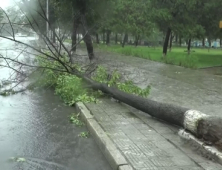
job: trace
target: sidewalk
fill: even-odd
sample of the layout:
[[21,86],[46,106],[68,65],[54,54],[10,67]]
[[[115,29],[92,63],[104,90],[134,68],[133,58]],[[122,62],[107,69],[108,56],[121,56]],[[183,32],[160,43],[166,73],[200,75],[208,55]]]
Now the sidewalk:
[[[103,129],[135,170],[210,170],[222,170],[222,166],[208,159],[208,155],[201,154],[199,149],[185,143],[180,138],[177,133],[179,129],[153,118],[146,114],[142,113],[137,110],[126,107],[125,105],[114,102],[109,99],[104,99],[102,103],[98,104],[85,104]],[[222,116],[220,115],[222,97],[220,97],[222,93],[221,83],[222,77],[215,76],[207,73],[202,70],[192,70],[176,66],[168,65],[130,56],[123,56],[111,53],[105,53],[97,50],[96,54],[99,58],[99,63],[113,70],[116,69],[139,86],[144,87],[149,84],[152,88],[149,98],[156,101],[175,104],[190,108],[199,110],[207,114],[211,115]],[[77,53],[82,55],[76,59],[78,62],[79,58],[83,63],[87,63],[88,59],[86,52],[80,49]]]
[[[102,102],[98,104],[91,103],[86,105],[91,112],[94,116],[94,117],[104,130],[109,137],[114,143],[121,152],[128,162],[136,170],[222,170],[222,166],[206,158],[199,153],[198,153],[197,149],[193,148],[187,144],[185,144],[181,138],[177,134],[178,128],[167,124],[158,120],[156,120],[148,115],[131,108],[127,107],[126,105],[120,104],[110,99],[102,99]],[[136,113],[136,117],[134,113]]]
[[[221,85],[222,81],[222,76],[217,75],[208,69],[194,70],[172,65],[151,61],[146,59],[129,56],[126,56],[109,52],[106,52],[96,49],[95,54],[98,58],[98,63],[104,66],[110,70],[118,70],[124,77],[133,81],[137,85],[143,88],[147,86],[147,85],[151,85],[151,90],[149,98],[155,101],[177,105],[188,108],[201,111],[206,114],[213,116],[222,116],[221,112],[222,94],[222,89]],[[82,56],[77,56],[75,60],[79,62],[80,61],[85,64],[89,64],[87,53],[84,47],[79,49],[77,49],[77,53]],[[222,68],[218,72],[222,72]]]

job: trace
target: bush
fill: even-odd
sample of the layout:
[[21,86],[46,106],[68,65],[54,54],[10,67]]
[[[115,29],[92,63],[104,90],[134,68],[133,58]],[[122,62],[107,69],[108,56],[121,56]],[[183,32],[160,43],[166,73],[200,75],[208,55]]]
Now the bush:
[[152,87],[148,86],[144,89],[139,88],[138,86],[134,85],[132,81],[125,81],[121,82],[121,78],[120,74],[116,71],[113,71],[109,78],[107,71],[104,67],[99,66],[96,72],[96,75],[92,79],[98,82],[107,84],[109,86],[113,86],[124,92],[133,94],[138,95],[143,97],[147,97],[149,94],[151,88]]
[[[39,72],[40,77],[38,81],[35,85],[41,88],[47,87],[52,87],[55,91],[56,94],[60,96],[65,103],[69,105],[72,105],[79,101],[84,102],[89,102],[96,101],[95,97],[94,97],[87,92],[86,87],[85,89],[83,83],[82,79],[77,77],[77,76],[70,74],[68,74],[62,65],[57,61],[50,60],[43,56],[39,56],[37,60],[40,67],[47,67],[47,69],[41,69]],[[61,59],[61,60],[66,63],[67,62],[68,64],[68,59],[65,57]],[[79,71],[80,69],[81,68],[75,65],[75,66]]]
[[[62,68],[61,64],[56,61],[52,61],[47,59],[48,58],[41,57],[38,59],[39,63],[38,64],[43,67],[48,67],[48,69],[44,69],[44,71],[41,75],[37,85],[40,87],[52,87],[55,89],[55,93],[60,96],[65,103],[69,105],[73,105],[77,102],[97,102],[97,100],[95,96],[101,95],[101,92],[95,93],[90,92],[90,91],[85,88],[84,89],[84,84],[82,79],[74,75],[64,72],[57,71],[57,69],[62,69],[60,70],[66,71]],[[107,70],[103,67],[99,66],[94,76],[93,75],[93,80],[94,80],[100,83],[104,83],[110,86],[108,87],[113,86],[127,93],[130,93],[146,97],[148,96],[150,89],[149,85],[146,89],[142,89],[134,85],[132,81],[127,81],[121,82],[121,78],[120,74],[116,71],[114,71],[110,74],[108,74]],[[81,71],[79,66],[75,65],[75,67]]]
[[79,101],[84,102],[93,102],[97,100],[92,96],[90,94],[89,96],[86,90],[83,86],[83,82],[82,79],[77,77],[73,75],[67,74],[63,74],[65,75],[60,75],[57,80],[57,84],[55,88],[55,92],[64,100],[64,102],[70,105],[72,105]]

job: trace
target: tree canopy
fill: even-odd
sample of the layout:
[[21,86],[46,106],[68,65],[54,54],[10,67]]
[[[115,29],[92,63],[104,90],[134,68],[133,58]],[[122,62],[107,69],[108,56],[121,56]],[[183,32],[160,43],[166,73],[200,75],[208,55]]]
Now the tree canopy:
[[[169,41],[172,41],[173,37],[180,37],[185,43],[190,39],[208,39],[208,41],[222,37],[221,31],[218,27],[218,22],[222,19],[221,12],[222,0],[214,0],[210,1],[204,0],[200,1],[196,0],[145,0],[76,0],[49,0],[49,22],[51,27],[68,31],[73,35],[79,32],[89,35],[98,35],[103,34],[103,39],[106,33],[108,40],[111,33],[120,34],[125,34],[126,40],[128,36],[137,44],[139,39],[147,39],[147,37],[153,37],[155,31],[160,32],[165,35],[163,46],[163,54],[166,55]],[[20,7],[26,15],[26,20],[28,19],[34,26],[35,31],[45,32],[46,28],[45,16],[46,6],[46,1],[40,0],[22,0]],[[72,36],[73,44],[76,44],[75,36]],[[87,41],[91,42],[89,36]],[[36,30],[37,26],[40,27]]]

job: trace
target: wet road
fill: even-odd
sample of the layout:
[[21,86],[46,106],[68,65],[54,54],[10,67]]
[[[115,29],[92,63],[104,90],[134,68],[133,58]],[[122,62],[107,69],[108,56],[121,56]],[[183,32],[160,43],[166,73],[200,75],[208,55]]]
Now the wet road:
[[133,79],[135,83],[139,86],[144,87],[151,84],[151,92],[149,96],[150,99],[161,102],[174,104],[186,107],[192,109],[196,109],[210,115],[222,116],[222,110],[221,112],[222,104],[222,68],[216,68],[204,70],[194,70],[172,65],[161,63],[155,62],[148,60],[140,58],[128,56],[123,56],[111,53],[105,54],[100,51],[96,54],[102,58],[102,63],[120,71],[122,73],[126,75],[129,79]]
[[[7,97],[0,97],[0,169],[5,170],[83,170],[112,170],[97,146],[92,137],[86,138],[82,138],[78,136],[80,132],[84,132],[87,131],[86,127],[77,127],[71,124],[70,124],[68,116],[75,111],[72,107],[65,106],[59,98],[54,95],[53,91],[47,90],[44,90],[33,93],[34,92],[26,92],[23,94],[19,94]],[[12,48],[14,44],[1,39],[0,44],[1,49],[0,53],[5,53],[3,47]],[[9,74],[8,70],[0,68],[0,79],[6,78]],[[9,161],[11,157],[25,158],[26,162],[21,162]],[[17,52],[8,50],[8,54],[13,55],[17,55]],[[23,40],[27,42],[30,40]]]
[[[95,53],[99,59],[99,63],[105,65],[113,70],[117,70],[127,78],[133,80],[138,86],[142,87],[146,87],[147,85],[151,85],[151,92],[149,96],[150,99],[161,102],[174,104],[192,109],[196,109],[201,111],[209,115],[222,116],[221,106],[222,100],[222,68],[205,69],[197,70],[189,69],[181,67],[152,61],[140,58],[129,56],[125,56],[108,52],[104,52],[97,49]],[[78,52],[80,54],[82,59],[84,54],[86,56],[81,60],[87,61],[87,54],[84,49],[79,49]],[[222,57],[222,51],[221,54]]]

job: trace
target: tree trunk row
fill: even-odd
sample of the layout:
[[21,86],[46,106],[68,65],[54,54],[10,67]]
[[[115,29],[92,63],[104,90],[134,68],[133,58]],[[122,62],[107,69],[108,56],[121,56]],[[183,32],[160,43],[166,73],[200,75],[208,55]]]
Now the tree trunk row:
[[96,43],[99,44],[100,43],[99,38],[99,36],[97,32],[96,35]]
[[128,42],[128,35],[129,34],[125,33],[124,38],[122,44],[123,49],[124,47],[126,42]]
[[82,30],[83,39],[86,45],[89,59],[92,60],[95,58],[93,49],[93,45],[90,33],[89,33],[85,16],[86,15],[82,14],[80,15],[76,15],[74,18],[73,26],[72,37],[72,51],[75,52],[76,52],[76,47],[77,43],[76,38],[77,40],[77,30],[81,23],[83,29]]
[[110,38],[111,30],[107,30],[106,36],[107,35],[106,41],[106,45],[109,45],[110,41]]
[[168,46],[171,33],[171,28],[168,28],[166,34],[164,43],[163,48],[163,56],[164,58],[167,54],[167,50]]
[[140,36],[141,35],[137,35],[136,37],[135,35],[135,46],[137,47],[139,42]]
[[188,54],[190,54],[191,42],[191,37],[188,41],[188,47],[187,48]]
[[76,52],[76,48],[77,42],[76,40],[77,36],[76,38],[77,34],[77,30],[81,23],[80,18],[81,17],[75,16],[74,19],[73,24],[72,39],[72,51],[75,52]]

